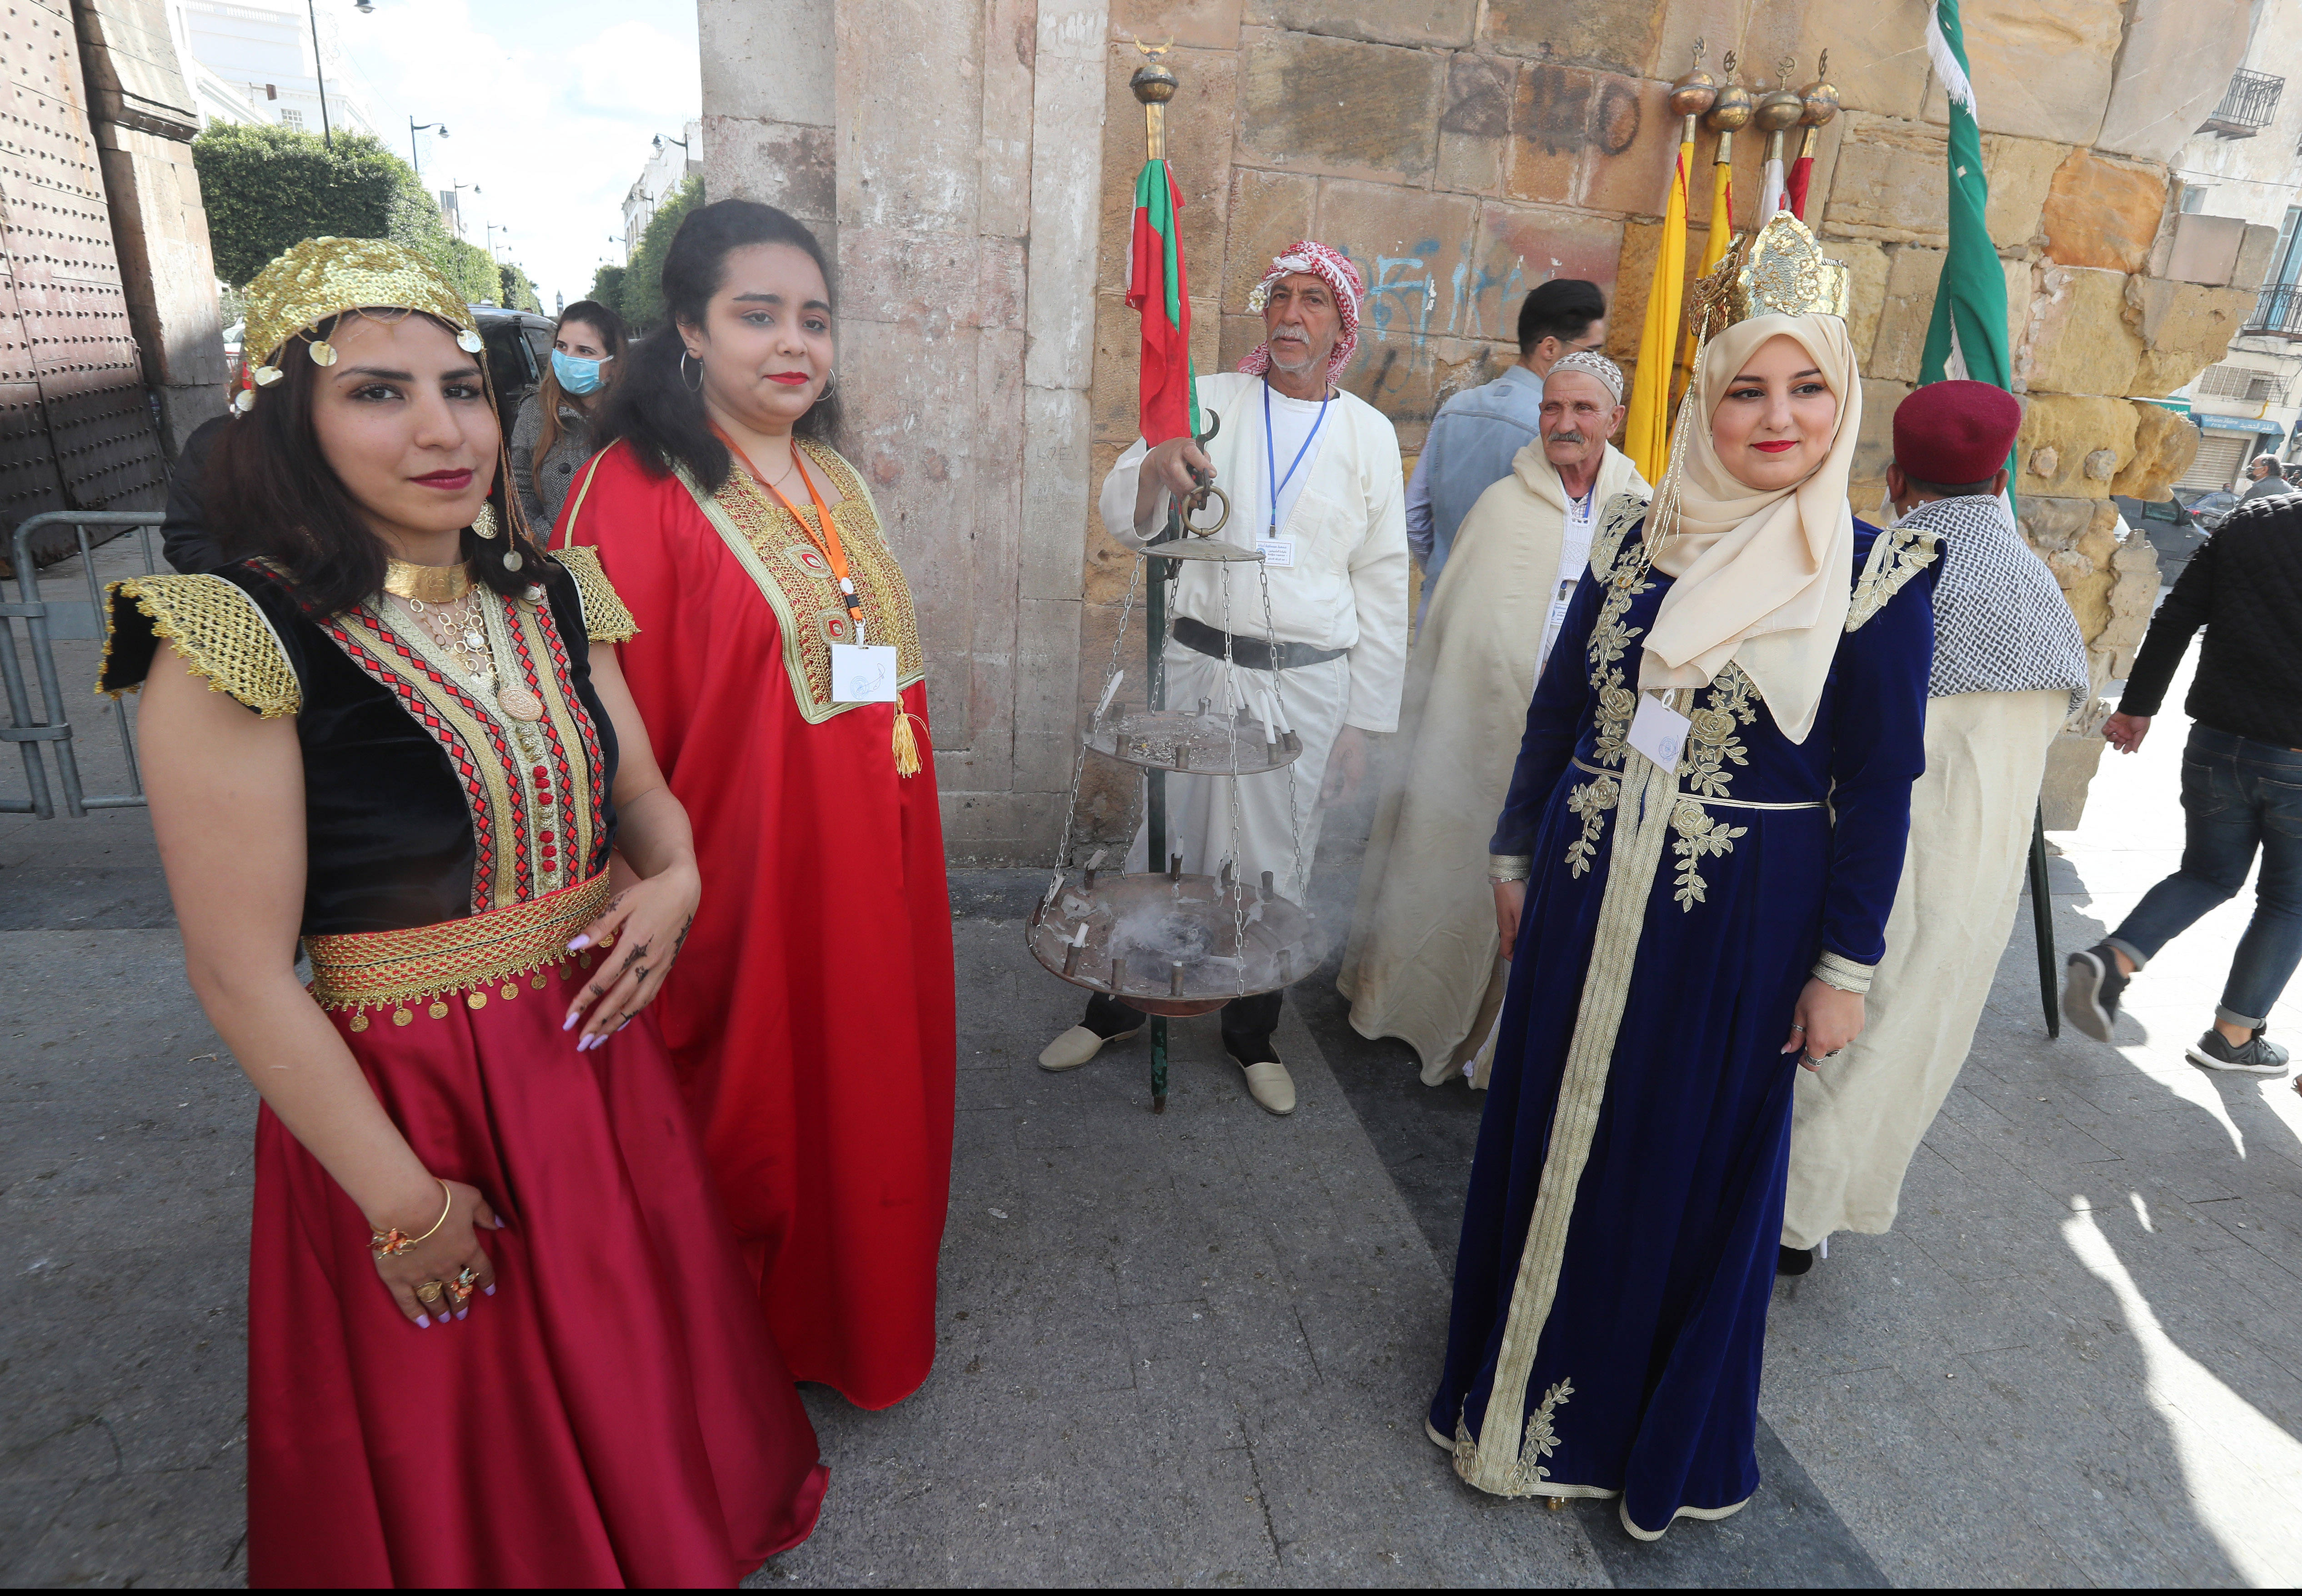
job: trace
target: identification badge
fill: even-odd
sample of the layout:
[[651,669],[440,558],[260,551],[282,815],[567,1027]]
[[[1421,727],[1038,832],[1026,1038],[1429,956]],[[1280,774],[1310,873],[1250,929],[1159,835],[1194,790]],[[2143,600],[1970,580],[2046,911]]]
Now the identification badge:
[[832,684],[831,698],[841,703],[894,702],[898,698],[897,649],[892,646],[836,644],[830,645]]
[[1292,539],[1266,538],[1256,541],[1256,548],[1263,556],[1266,565],[1277,567],[1290,567],[1295,564],[1296,543]]
[[1676,771],[1692,720],[1657,698],[1642,695],[1627,736],[1629,745],[1664,770]]

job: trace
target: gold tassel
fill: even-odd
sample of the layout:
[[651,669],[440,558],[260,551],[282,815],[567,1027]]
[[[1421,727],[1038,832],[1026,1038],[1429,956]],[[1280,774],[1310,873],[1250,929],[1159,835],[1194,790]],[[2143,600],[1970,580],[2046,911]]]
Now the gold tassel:
[[918,717],[905,711],[898,704],[894,722],[893,749],[895,767],[900,776],[907,778],[916,775],[921,768],[921,760],[917,739],[910,723]]

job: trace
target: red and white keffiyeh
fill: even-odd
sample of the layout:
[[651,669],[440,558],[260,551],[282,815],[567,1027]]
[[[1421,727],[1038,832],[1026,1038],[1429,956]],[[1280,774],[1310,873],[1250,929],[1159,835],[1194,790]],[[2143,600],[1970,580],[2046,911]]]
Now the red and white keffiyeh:
[[[1306,273],[1318,276],[1332,288],[1340,317],[1340,335],[1328,361],[1327,376],[1331,382],[1338,377],[1356,350],[1364,283],[1358,272],[1343,254],[1318,242],[1306,239],[1293,243],[1279,255],[1248,296],[1247,308],[1251,313],[1261,314],[1272,285],[1290,274]],[[1267,340],[1254,350],[1238,367],[1242,372],[1261,375],[1271,366]]]

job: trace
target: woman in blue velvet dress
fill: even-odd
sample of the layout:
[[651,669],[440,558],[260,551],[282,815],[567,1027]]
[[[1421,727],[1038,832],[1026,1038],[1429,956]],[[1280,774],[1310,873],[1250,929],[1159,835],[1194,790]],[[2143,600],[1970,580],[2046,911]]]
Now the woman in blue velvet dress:
[[1531,706],[1512,785],[1491,845],[1505,950],[1516,954],[1460,1237],[1446,1364],[1428,1423],[1466,1482],[1499,1495],[1619,1497],[1625,1528],[1653,1540],[1677,1517],[1724,1518],[1759,1484],[1754,1447],[1764,1330],[1783,1204],[1795,1068],[1852,1040],[1903,865],[1911,783],[1922,771],[1934,549],[1925,536],[1853,523],[1844,497],[1859,422],[1860,372],[1844,327],[1844,274],[1785,213],[1699,288],[1698,321],[1731,322],[1704,346],[1656,510],[1625,496],[1609,506],[1553,656],[1584,667],[1544,672]]

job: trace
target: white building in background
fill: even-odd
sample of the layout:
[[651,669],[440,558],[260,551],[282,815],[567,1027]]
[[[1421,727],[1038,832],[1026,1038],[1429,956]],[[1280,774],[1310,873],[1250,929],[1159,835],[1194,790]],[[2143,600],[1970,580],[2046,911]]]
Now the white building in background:
[[[333,8],[316,8],[317,47],[314,38],[315,15],[303,0],[167,0],[171,29],[202,113],[231,123],[271,123],[318,135],[325,130],[388,136],[374,119],[374,90],[341,53]],[[322,111],[322,87],[325,89],[325,119]]]
[[2173,173],[2182,185],[2173,247],[2214,246],[2197,252],[2233,255],[2232,288],[2259,288],[2254,309],[2226,354],[2169,403],[2186,405],[2203,433],[2199,455],[2176,487],[2183,497],[2244,484],[2239,474],[2255,455],[2269,451],[2290,461],[2302,457],[2302,246],[2298,231],[2298,188],[2302,177],[2302,39],[2295,26],[2302,11],[2292,0],[2273,0],[2256,7],[2247,52],[2220,103],[2173,162]]
[[703,153],[700,120],[691,120],[683,126],[677,139],[658,135],[649,159],[623,201],[623,239],[626,263],[664,198],[687,177],[702,175]]

